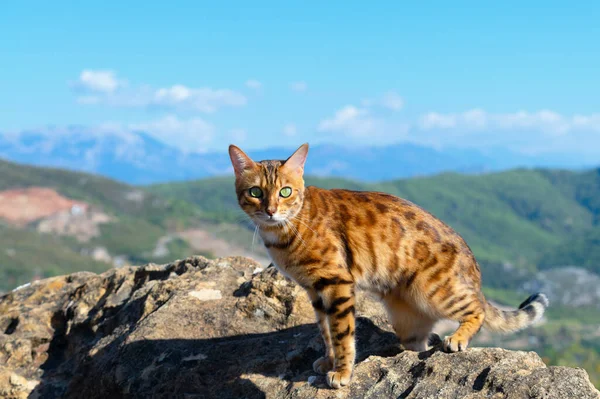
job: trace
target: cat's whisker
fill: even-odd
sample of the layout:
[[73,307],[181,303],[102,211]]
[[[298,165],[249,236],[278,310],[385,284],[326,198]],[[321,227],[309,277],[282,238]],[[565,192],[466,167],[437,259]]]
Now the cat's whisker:
[[301,237],[298,237],[298,235],[289,221],[285,220],[284,221],[286,229],[290,230],[292,233],[293,234],[297,237],[302,241]]
[[252,221],[252,220],[248,214],[242,211],[238,212],[236,212],[235,218],[235,222],[239,224],[240,223],[244,221]]
[[258,231],[259,227],[258,225],[255,225],[255,229],[254,230],[252,244],[251,250],[253,253],[255,249],[255,245],[256,235]]
[[294,220],[298,221],[298,222],[303,224],[303,225],[314,233],[314,234],[318,235],[316,231],[312,229],[309,225],[297,216],[295,216],[290,219]]
[[302,237],[300,233],[295,227],[292,223],[287,220],[285,220],[285,222],[300,241],[301,241],[302,245],[306,247],[306,243]]

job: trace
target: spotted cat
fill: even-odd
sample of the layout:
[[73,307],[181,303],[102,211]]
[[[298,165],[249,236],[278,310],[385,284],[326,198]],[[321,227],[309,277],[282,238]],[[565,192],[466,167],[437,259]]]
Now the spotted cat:
[[465,350],[469,342],[482,326],[494,331],[515,331],[526,327],[541,318],[549,302],[544,294],[531,295],[517,310],[500,310],[487,302],[481,290],[481,278],[479,266],[467,244],[452,228],[411,202],[385,193],[352,191],[339,189],[328,190],[304,185],[303,174],[309,147],[305,144],[286,160],[253,161],[238,147],[230,145],[229,152],[235,174],[235,186],[240,207],[255,223],[270,256],[278,269],[305,289],[311,300],[326,348],[326,354],[313,363],[314,371],[326,374],[328,385],[336,389],[348,384],[351,378],[355,357],[355,288],[371,291],[382,300],[400,342],[409,350],[424,351],[434,322],[443,318],[457,321],[461,324],[454,333],[443,340],[443,349],[452,352]]

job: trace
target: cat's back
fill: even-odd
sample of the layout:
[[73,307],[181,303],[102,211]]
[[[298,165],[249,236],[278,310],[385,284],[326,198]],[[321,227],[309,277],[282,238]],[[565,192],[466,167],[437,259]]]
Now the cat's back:
[[420,276],[424,270],[450,270],[457,265],[466,265],[472,281],[477,282],[480,278],[478,267],[470,249],[462,237],[442,221],[412,202],[386,193],[333,189],[329,190],[309,187],[307,192],[312,212],[311,219],[317,230],[335,236],[352,267],[352,274],[360,287],[375,292],[387,292],[393,289],[395,282],[408,278],[403,273],[414,273],[413,276]]
[[470,250],[460,235],[439,219],[419,206],[405,199],[386,193],[371,191],[357,191],[342,189],[325,189],[309,186],[307,192],[311,205],[311,219],[314,223],[331,227],[347,234],[362,235],[368,235],[369,239],[381,242],[395,238],[399,238],[410,243],[423,242],[436,246],[445,245],[451,245],[459,250],[470,253]]
[[344,221],[353,222],[358,225],[371,226],[377,225],[380,220],[388,220],[392,218],[402,219],[409,222],[432,222],[442,228],[450,228],[434,216],[419,206],[405,199],[386,193],[374,191],[358,191],[343,189],[324,189],[312,186],[307,186],[307,195],[314,207],[313,211],[315,217],[337,217]]

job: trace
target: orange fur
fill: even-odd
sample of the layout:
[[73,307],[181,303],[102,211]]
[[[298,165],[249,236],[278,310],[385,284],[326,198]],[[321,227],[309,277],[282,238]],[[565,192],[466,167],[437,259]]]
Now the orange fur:
[[[492,329],[509,331],[524,327],[542,314],[547,302],[542,293],[530,298],[517,311],[503,312],[488,304],[481,291],[480,269],[470,249],[461,237],[441,221],[411,202],[385,193],[352,191],[336,189],[330,190],[304,186],[303,170],[309,146],[305,143],[286,161],[253,161],[237,147],[230,145],[230,154],[236,176],[236,189],[240,206],[255,222],[273,262],[280,271],[306,289],[314,307],[319,327],[326,346],[326,355],[313,363],[315,371],[327,374],[327,381],[330,386],[338,388],[350,382],[355,356],[355,287],[372,292],[381,298],[400,341],[408,350],[425,350],[431,329],[437,320],[448,319],[459,321],[460,325],[456,332],[444,340],[444,348],[449,351],[465,350],[470,340],[484,324]],[[259,188],[262,195],[258,197],[251,195],[251,188]],[[285,198],[281,189],[291,187],[291,195]]]

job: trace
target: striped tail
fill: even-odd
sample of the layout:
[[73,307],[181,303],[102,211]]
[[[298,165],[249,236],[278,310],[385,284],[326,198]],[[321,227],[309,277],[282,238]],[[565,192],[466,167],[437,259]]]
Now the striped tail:
[[541,319],[549,303],[547,296],[541,293],[537,293],[529,297],[519,306],[518,310],[501,310],[486,302],[485,309],[485,316],[484,327],[491,331],[506,332],[511,332],[526,328]]

